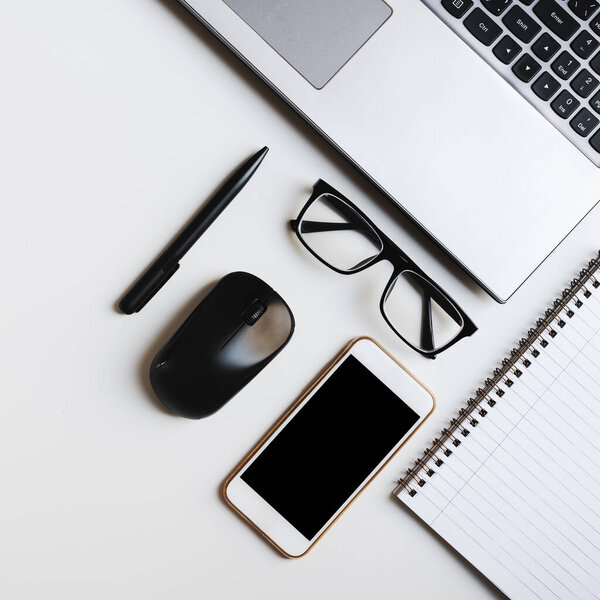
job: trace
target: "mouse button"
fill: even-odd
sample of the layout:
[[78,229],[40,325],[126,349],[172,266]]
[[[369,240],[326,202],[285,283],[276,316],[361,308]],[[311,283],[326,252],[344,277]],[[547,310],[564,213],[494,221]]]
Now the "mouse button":
[[204,365],[210,365],[225,340],[233,336],[239,327],[239,322],[224,315],[215,313],[205,299],[157,353],[152,362],[151,369],[160,371],[162,377],[168,377],[173,380],[192,378],[197,371],[204,370]]
[[164,345],[161,349],[160,354],[168,353],[173,349],[185,344],[188,337],[195,337],[200,334],[206,323],[210,323],[214,322],[214,315],[221,303],[219,296],[218,289],[222,280],[214,286],[204,298],[200,301],[175,332]]
[[182,326],[185,330],[181,341],[200,347],[211,348],[215,350],[219,348],[221,344],[235,333],[241,324],[240,314],[243,308],[248,307],[248,302],[244,303],[242,299],[232,291],[226,283],[224,277],[202,301]]
[[292,311],[288,305],[278,293],[271,289],[271,292],[265,300],[267,310],[272,307],[276,313],[272,316],[274,320],[273,325],[277,325],[283,331],[287,330],[287,341],[291,337],[295,329],[295,320]]
[[[260,295],[256,293],[265,290],[259,286],[253,285],[253,276],[249,279],[243,273],[233,273],[224,277],[206,299],[205,318],[209,323],[209,327],[213,330],[220,329],[225,342],[244,322],[243,314]],[[251,285],[247,286],[249,281]]]
[[272,288],[266,283],[256,276],[246,272],[238,271],[229,274],[222,279],[226,292],[240,299],[240,300],[245,305],[245,309],[254,299],[264,299],[272,292]]
[[237,333],[223,347],[220,354],[220,361],[226,368],[239,369],[259,366],[262,362],[276,354],[289,341],[294,329],[294,323],[292,314],[285,302],[276,295],[267,299],[267,309],[253,325],[243,324]]

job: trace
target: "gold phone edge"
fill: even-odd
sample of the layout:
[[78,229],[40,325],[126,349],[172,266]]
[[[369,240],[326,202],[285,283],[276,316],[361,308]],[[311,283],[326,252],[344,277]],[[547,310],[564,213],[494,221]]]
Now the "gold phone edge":
[[[430,388],[426,385],[375,340],[367,336],[362,336],[352,340],[333,360],[301,396],[291,406],[262,437],[252,449],[233,470],[223,483],[222,488],[223,498],[227,505],[282,554],[285,558],[296,559],[305,556],[341,516],[389,463],[401,449],[431,415],[436,407],[436,398]],[[227,486],[246,464],[285,420],[295,409],[327,375],[333,368],[351,349],[360,340],[367,340],[373,343],[388,356],[431,396],[433,403],[432,408],[417,427],[404,441],[385,462],[369,479],[365,481],[361,489],[328,526],[321,533],[302,554],[295,556],[289,554],[284,550],[231,502],[227,494]]]

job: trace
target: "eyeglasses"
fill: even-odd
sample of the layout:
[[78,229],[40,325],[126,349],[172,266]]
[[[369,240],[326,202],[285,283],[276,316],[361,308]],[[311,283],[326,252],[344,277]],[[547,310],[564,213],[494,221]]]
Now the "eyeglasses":
[[355,274],[383,260],[391,261],[394,270],[380,300],[380,310],[387,323],[401,339],[420,354],[432,358],[477,330],[475,325],[453,299],[423,271],[355,205],[323,180],[319,180],[314,186],[312,195],[296,219],[290,222],[291,227],[307,250],[328,267],[341,274]]

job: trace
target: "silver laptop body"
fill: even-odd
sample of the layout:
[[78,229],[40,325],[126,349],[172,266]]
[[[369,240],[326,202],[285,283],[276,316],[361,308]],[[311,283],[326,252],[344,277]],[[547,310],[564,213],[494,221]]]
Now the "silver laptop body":
[[[600,156],[570,121],[557,116],[556,109],[530,92],[533,81],[521,82],[530,65],[505,65],[496,58],[504,34],[514,37],[502,21],[513,7],[509,0],[504,18],[481,8],[481,0],[427,0],[429,7],[417,0],[308,0],[181,0],[185,5],[281,96],[423,228],[498,301],[505,302],[524,281],[597,202],[600,196]],[[461,12],[470,1],[470,28],[447,10]],[[530,33],[517,31],[516,42],[535,59],[531,44],[520,41]],[[553,73],[551,63],[536,59],[543,72]],[[558,56],[571,43],[553,35],[559,43]],[[535,6],[519,5],[536,21]],[[489,22],[488,14],[502,31],[500,35]],[[580,101],[594,114],[589,98]]]

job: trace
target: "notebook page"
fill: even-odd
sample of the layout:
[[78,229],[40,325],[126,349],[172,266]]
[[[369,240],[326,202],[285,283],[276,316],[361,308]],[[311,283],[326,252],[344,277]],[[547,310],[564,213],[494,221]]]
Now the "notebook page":
[[447,457],[441,448],[427,462],[416,481],[410,484],[416,493],[411,496],[407,487],[396,493],[402,501],[513,600],[537,598],[550,599],[600,599],[600,288],[590,288],[591,296],[578,308],[571,301],[572,319],[563,310],[564,328],[553,325],[558,334],[553,338],[543,335],[549,343],[545,348],[535,343],[540,356],[527,355],[532,364],[528,368],[517,362],[521,376],[507,375],[512,385],[498,383],[502,397],[492,392],[488,396],[495,404],[481,403],[487,414],[472,413],[477,424],[465,420],[463,426],[467,436],[457,431],[454,437],[461,445],[455,446],[450,439],[443,445],[452,453]]

